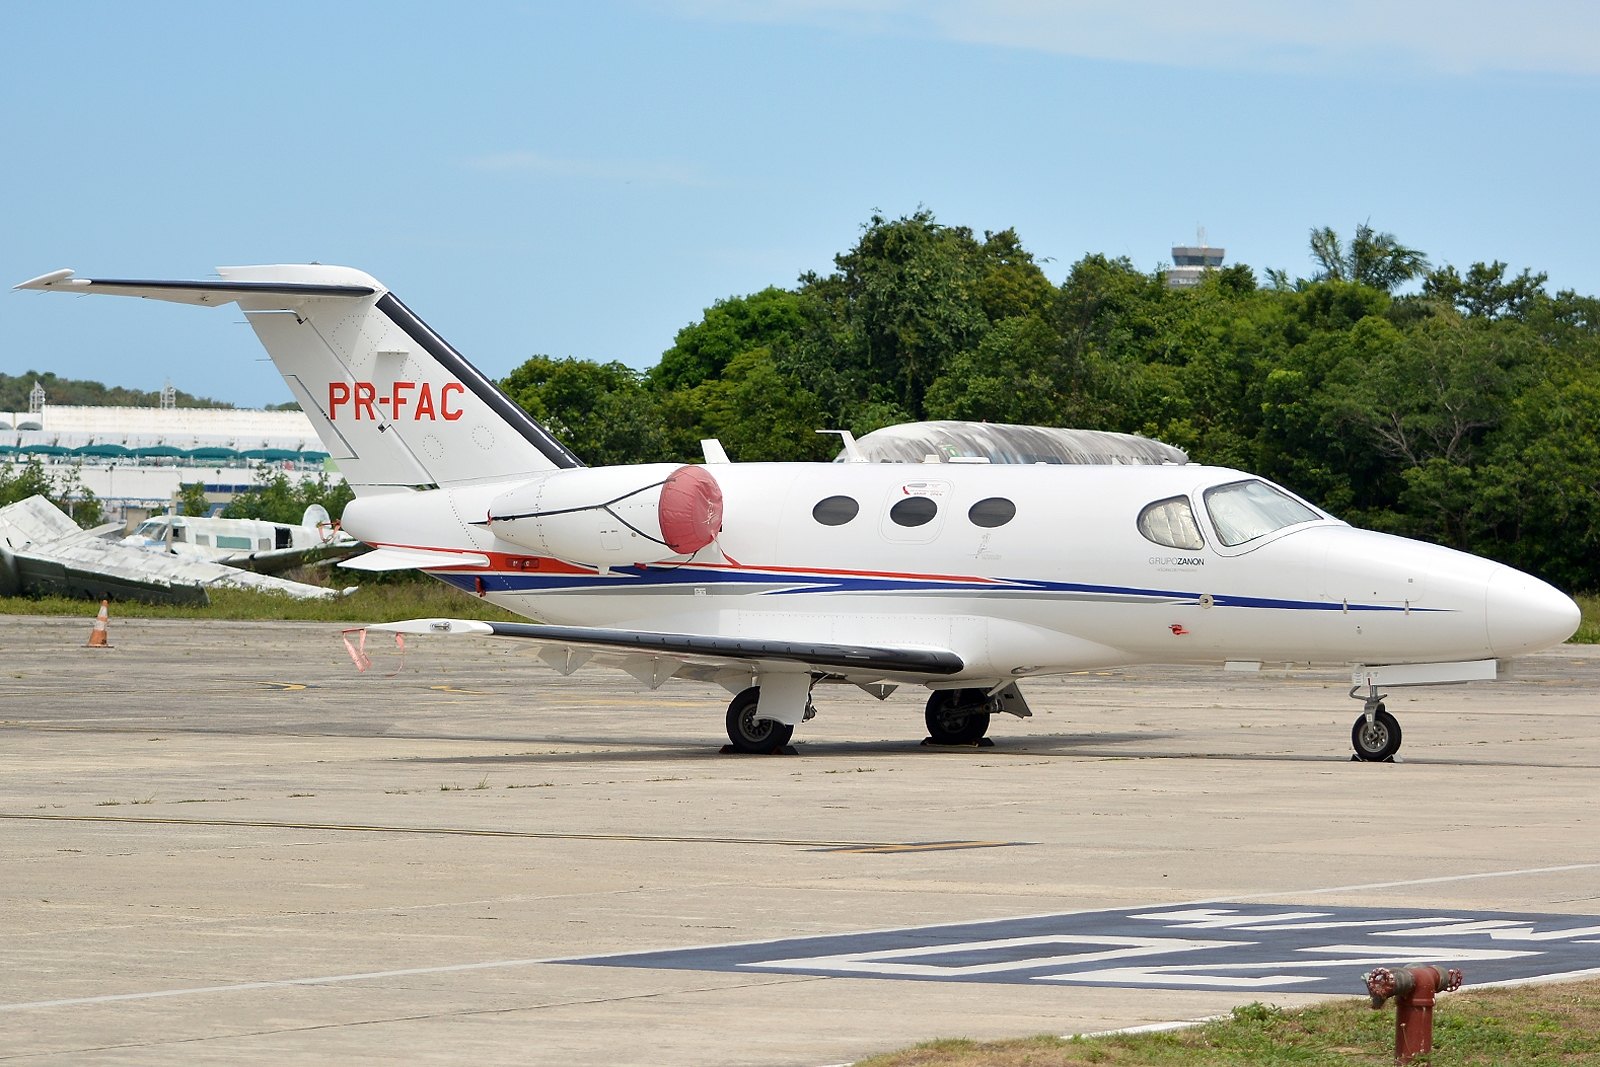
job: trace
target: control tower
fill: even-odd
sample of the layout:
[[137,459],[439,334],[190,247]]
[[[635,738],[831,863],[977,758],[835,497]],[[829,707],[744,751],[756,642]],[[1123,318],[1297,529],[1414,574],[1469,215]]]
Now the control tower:
[[1224,248],[1207,246],[1204,227],[1197,229],[1196,245],[1190,246],[1173,246],[1172,251],[1173,267],[1168,271],[1166,284],[1169,288],[1186,289],[1198,285],[1205,271],[1219,268],[1222,264],[1225,252]]

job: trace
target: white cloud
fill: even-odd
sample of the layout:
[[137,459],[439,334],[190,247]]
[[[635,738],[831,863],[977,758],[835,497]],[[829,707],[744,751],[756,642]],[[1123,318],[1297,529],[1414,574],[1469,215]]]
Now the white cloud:
[[468,166],[477,170],[584,179],[625,184],[700,186],[709,184],[695,168],[679,164],[654,162],[587,160],[552,157],[525,151],[517,151],[477,157],[466,161]]
[[914,35],[1107,59],[1187,67],[1317,72],[1380,67],[1405,71],[1463,74],[1495,71],[1590,75],[1600,73],[1600,8],[1590,0],[1450,0],[1232,0],[985,0],[684,0],[674,6],[686,14],[723,20],[795,23],[875,33]]

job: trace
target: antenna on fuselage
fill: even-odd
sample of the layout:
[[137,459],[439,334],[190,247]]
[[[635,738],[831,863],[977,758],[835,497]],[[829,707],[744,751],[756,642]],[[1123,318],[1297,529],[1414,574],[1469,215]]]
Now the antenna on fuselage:
[[859,463],[865,463],[870,462],[861,451],[851,431],[847,430],[820,429],[815,431],[819,434],[835,434],[840,436],[846,457],[846,462]]

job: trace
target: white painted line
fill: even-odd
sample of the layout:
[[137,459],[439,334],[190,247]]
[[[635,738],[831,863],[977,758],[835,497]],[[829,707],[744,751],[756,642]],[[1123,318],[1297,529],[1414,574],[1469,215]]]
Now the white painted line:
[[115,994],[34,1002],[0,1004],[0,1011],[7,1011],[150,999],[166,997],[336,983],[442,973],[526,966],[554,961],[544,959],[518,959],[509,960],[315,977],[160,990],[135,993]]
[[1600,967],[1558,973],[1534,976],[1528,978],[1507,980],[1498,982],[1466,983],[1462,986],[1463,990],[1503,988],[1576,981],[1600,976]]
[[1170,1032],[1196,1027],[1228,1017],[1223,1015],[1215,1015],[1193,1020],[1154,1023],[1110,1030],[1064,1035],[1064,1039],[1083,1038],[1085,1039],[1136,1034]]
[[[1595,869],[1600,868],[1600,862],[1466,874],[1374,883],[1370,883],[1313,889],[1291,890],[1241,895],[1212,899],[1232,901],[1287,896],[1314,895],[1443,883],[1458,881]],[[1214,901],[1198,901],[1197,903],[1209,903]]]

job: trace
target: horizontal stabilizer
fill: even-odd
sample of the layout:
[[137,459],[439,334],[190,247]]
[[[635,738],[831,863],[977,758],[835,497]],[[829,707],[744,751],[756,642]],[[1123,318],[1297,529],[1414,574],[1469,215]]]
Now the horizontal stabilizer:
[[467,566],[481,567],[489,565],[489,558],[483,554],[434,551],[405,548],[386,548],[378,549],[338,564],[342,568],[373,572]]
[[376,631],[408,633],[467,633],[524,638],[549,644],[572,645],[719,661],[776,661],[855,671],[879,671],[945,675],[957,674],[965,668],[960,655],[946,649],[847,645],[826,643],[774,641],[722,636],[652,632],[586,627],[439,619],[425,619],[367,627]]
[[236,301],[242,297],[364,297],[373,295],[377,290],[370,286],[261,281],[97,279],[77,278],[71,269],[52,272],[13,286],[18,290],[60,291],[130,296],[207,306],[218,306]]

